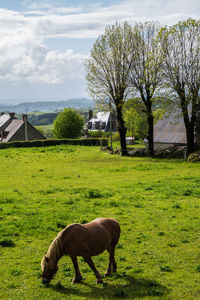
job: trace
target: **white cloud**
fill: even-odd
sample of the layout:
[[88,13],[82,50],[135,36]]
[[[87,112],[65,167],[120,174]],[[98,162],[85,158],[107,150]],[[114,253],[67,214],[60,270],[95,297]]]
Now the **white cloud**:
[[0,79],[6,79],[11,82],[21,82],[25,81],[32,84],[45,83],[52,85],[61,84],[68,81],[73,82],[80,82],[80,86],[84,81],[84,74],[83,61],[86,57],[80,54],[76,54],[73,50],[59,51],[55,48],[54,52],[45,46],[45,39],[52,38],[75,38],[80,39],[80,49],[79,53],[81,53],[81,39],[86,38],[97,38],[99,34],[103,33],[105,26],[126,20],[132,24],[136,21],[143,21],[151,19],[158,20],[163,24],[173,24],[182,19],[186,19],[190,17],[196,18],[200,18],[199,1],[195,0],[125,0],[118,4],[107,6],[95,6],[94,3],[90,6],[68,6],[64,7],[60,6],[58,2],[54,1],[54,6],[48,1],[35,2],[28,0],[23,0],[24,12],[20,12],[4,9],[0,9]]

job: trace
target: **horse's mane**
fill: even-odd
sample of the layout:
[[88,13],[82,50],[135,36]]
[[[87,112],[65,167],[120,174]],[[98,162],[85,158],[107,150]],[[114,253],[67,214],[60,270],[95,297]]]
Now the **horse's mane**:
[[65,235],[70,233],[74,230],[81,227],[83,225],[76,223],[69,225],[60,232],[59,232],[57,236],[52,242],[49,247],[48,251],[46,255],[49,259],[49,264],[53,266],[54,266],[64,253],[63,252],[62,245],[62,241],[65,236]]
[[58,259],[62,256],[62,248],[61,241],[60,236],[61,238],[61,233],[59,233],[55,239],[54,239],[49,247],[48,251],[46,255],[49,259],[49,263],[54,266],[56,264],[57,264]]

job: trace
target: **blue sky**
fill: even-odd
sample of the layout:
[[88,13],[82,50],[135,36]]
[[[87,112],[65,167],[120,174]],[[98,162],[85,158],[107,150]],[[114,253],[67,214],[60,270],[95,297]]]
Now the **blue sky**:
[[196,19],[200,19],[200,9],[199,0],[100,0],[96,1],[88,0],[6,0],[0,0],[0,103],[18,103],[23,101],[56,100],[67,99],[81,97],[89,97],[87,92],[85,79],[84,60],[88,57],[90,49],[99,35],[103,33],[106,25],[110,25],[127,20],[131,25],[138,21],[153,20],[157,20],[162,24],[172,25],[178,21],[191,17]]

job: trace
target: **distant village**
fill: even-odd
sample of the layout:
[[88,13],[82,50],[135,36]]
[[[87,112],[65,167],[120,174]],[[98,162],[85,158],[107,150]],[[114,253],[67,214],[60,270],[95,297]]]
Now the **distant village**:
[[[33,140],[41,140],[47,138],[36,128],[39,126],[34,126],[30,121],[27,114],[22,114],[20,119],[14,112],[8,113],[1,112],[0,119],[0,142],[5,142]],[[175,146],[185,146],[187,142],[186,139],[186,133],[184,123],[182,119],[176,119],[172,117],[166,117],[160,120],[155,124],[154,129],[154,146],[155,150],[163,150],[168,149]],[[106,132],[108,133],[112,130],[113,133],[117,132],[117,120],[115,114],[108,111],[101,111],[94,113],[93,109],[88,111],[84,113],[85,120],[84,131],[84,136],[89,138],[89,132]],[[42,116],[41,118],[42,122],[41,123],[37,120],[32,122],[41,125],[43,121],[48,124],[52,124],[58,113],[45,113],[36,116]],[[133,137],[126,136],[127,144],[134,144],[135,141]],[[144,143],[148,143],[147,139],[144,139]],[[32,117],[35,114],[30,114],[30,120]]]

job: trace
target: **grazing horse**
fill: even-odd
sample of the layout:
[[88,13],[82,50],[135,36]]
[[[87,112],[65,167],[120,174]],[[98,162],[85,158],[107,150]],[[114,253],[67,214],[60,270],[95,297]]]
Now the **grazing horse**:
[[96,268],[92,259],[91,256],[95,256],[100,254],[106,249],[109,253],[109,262],[108,267],[106,271],[105,276],[109,276],[112,272],[116,272],[117,266],[115,261],[114,254],[115,247],[118,242],[120,235],[120,227],[116,220],[109,218],[98,218],[87,224],[80,224],[76,223],[68,226],[60,232],[58,234],[51,244],[46,255],[43,258],[41,262],[42,274],[42,283],[49,283],[58,269],[57,264],[60,258],[64,255],[69,255],[71,258],[74,266],[75,272],[75,276],[72,282],[76,283],[80,282],[82,278],[77,259],[77,256],[82,256],[87,263],[94,272],[97,279],[97,283],[101,283],[103,282],[100,274]]

